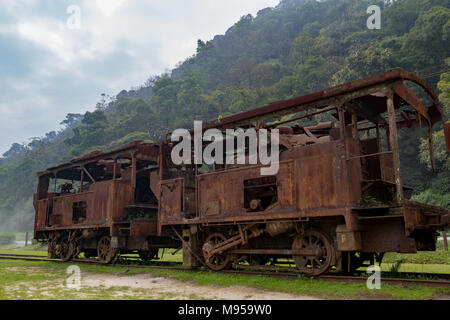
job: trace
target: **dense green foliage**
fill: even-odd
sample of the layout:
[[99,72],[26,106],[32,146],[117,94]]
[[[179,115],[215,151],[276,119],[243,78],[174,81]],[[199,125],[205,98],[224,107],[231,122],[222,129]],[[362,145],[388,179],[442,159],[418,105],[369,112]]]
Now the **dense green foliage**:
[[[401,67],[422,77],[437,91],[438,81],[443,105],[449,106],[448,92],[449,84],[448,74],[440,75],[448,68],[450,29],[450,0],[398,0],[387,6],[382,0],[328,0],[319,2],[311,0],[284,0],[275,8],[267,8],[259,11],[256,17],[245,15],[224,34],[206,42],[199,40],[196,54],[187,59],[170,73],[152,77],[138,89],[122,92],[113,99],[103,96],[95,111],[83,115],[69,114],[62,124],[64,128],[58,133],[53,132],[42,138],[36,138],[27,146],[15,144],[0,160],[0,214],[9,215],[15,211],[21,191],[27,202],[26,208],[31,209],[31,197],[36,184],[36,172],[57,163],[98,149],[103,150],[116,147],[133,140],[160,140],[168,130],[180,127],[192,127],[193,120],[208,120],[260,106],[273,101],[304,94],[397,67]],[[400,132],[401,157],[404,182],[416,190],[418,200],[449,206],[450,182],[450,170],[447,153],[442,148],[442,133],[436,132],[438,163],[438,172],[430,173],[420,137],[424,137],[424,131],[419,129]],[[382,29],[370,31],[366,26],[368,5],[378,4],[382,9]],[[24,181],[22,189],[20,181]]]

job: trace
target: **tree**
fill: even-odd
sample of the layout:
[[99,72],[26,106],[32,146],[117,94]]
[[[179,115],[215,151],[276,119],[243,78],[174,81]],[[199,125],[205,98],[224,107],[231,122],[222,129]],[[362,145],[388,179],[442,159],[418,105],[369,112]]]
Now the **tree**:
[[[420,200],[430,204],[441,205],[450,210],[450,158],[447,150],[445,140],[444,131],[443,129],[433,133],[434,151],[434,155],[436,163],[436,171],[433,175],[433,178],[428,189],[415,197],[414,199],[418,201]],[[445,113],[448,117],[450,109],[450,73],[445,73],[441,75],[441,79],[437,86],[441,92],[439,97]],[[420,161],[426,164],[429,170],[431,169],[428,141],[427,139],[422,139],[420,146]]]
[[26,151],[26,147],[23,144],[13,143],[9,150],[4,153],[3,156],[3,157],[8,158],[10,158],[23,153]]
[[66,128],[70,128],[74,126],[75,125],[80,124],[78,123],[82,120],[83,116],[80,114],[69,113],[68,115],[67,113],[65,120],[63,120],[60,124],[60,125],[64,125]]
[[450,9],[440,6],[435,6],[430,9],[419,16],[414,26],[406,36],[403,48],[405,52],[410,53],[405,60],[419,70],[423,70],[426,67],[442,65],[450,55],[450,47],[448,43],[450,40]]

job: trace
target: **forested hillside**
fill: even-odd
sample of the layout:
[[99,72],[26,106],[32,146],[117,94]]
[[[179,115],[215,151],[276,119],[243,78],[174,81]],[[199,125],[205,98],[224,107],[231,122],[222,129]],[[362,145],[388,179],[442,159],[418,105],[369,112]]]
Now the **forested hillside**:
[[[263,9],[254,17],[250,15],[244,16],[222,35],[218,35],[211,40],[198,40],[197,52],[180,64],[169,74],[151,76],[145,84],[134,90],[124,90],[114,97],[103,95],[94,112],[88,112],[84,115],[70,114],[61,122],[62,128],[59,132],[51,132],[40,138],[35,138],[27,145],[15,144],[0,158],[0,230],[7,228],[6,224],[19,208],[19,199],[23,198],[23,228],[31,228],[33,219],[32,197],[36,184],[36,172],[55,164],[92,151],[110,149],[134,140],[160,140],[169,129],[192,127],[194,120],[208,120],[260,106],[273,101],[301,95],[397,67],[401,67],[422,77],[439,93],[446,113],[446,120],[450,117],[449,73],[450,55],[450,0],[398,0],[390,4],[375,0],[327,0],[323,1],[303,0],[283,0],[277,7]],[[419,129],[400,132],[401,158],[405,183],[415,189],[415,199],[444,206],[450,209],[450,161],[445,150],[443,132],[440,124],[435,134],[438,171],[432,174],[428,166],[427,151],[419,136],[425,137],[424,131]],[[380,30],[369,30],[366,26],[368,5],[378,4],[382,9],[382,26]]]

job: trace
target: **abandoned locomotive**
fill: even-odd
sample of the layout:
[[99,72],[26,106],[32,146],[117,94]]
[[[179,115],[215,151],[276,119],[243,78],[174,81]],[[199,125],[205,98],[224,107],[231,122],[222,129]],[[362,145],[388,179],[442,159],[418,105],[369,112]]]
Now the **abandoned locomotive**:
[[[159,248],[183,248],[183,264],[192,267],[205,265],[214,270],[221,270],[242,263],[265,265],[294,261],[297,268],[307,274],[318,275],[330,271],[349,272],[358,268],[365,261],[381,260],[385,252],[415,253],[419,250],[435,250],[437,231],[447,228],[450,221],[450,213],[442,208],[406,200],[411,189],[402,183],[397,132],[416,126],[426,127],[430,145],[430,158],[433,163],[432,127],[443,118],[437,95],[421,79],[401,69],[393,69],[384,73],[292,99],[274,103],[203,125],[203,131],[213,128],[223,131],[235,128],[263,130],[269,137],[266,144],[278,143],[278,173],[262,176],[260,168],[268,166],[259,162],[253,165],[229,163],[221,164],[176,164],[170,159],[174,144],[168,139],[159,143],[134,142],[122,148],[107,152],[95,152],[40,173],[35,202],[35,239],[48,242],[49,256],[69,260],[83,251],[86,258],[95,256],[104,263],[111,263],[122,253],[137,252],[144,261],[157,258]],[[244,143],[241,152],[250,157],[248,143]],[[411,88],[412,84],[424,92],[417,96]],[[203,142],[201,148],[208,148],[212,142]],[[278,129],[279,135],[270,136],[273,129]],[[235,136],[226,135],[226,139],[236,140]]]

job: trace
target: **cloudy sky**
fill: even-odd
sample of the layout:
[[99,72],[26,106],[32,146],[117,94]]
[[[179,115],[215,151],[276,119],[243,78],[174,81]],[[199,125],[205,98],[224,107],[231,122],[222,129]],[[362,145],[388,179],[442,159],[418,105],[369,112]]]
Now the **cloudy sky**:
[[[162,73],[195,52],[197,39],[210,40],[217,34],[222,34],[243,15],[250,13],[254,15],[262,8],[276,6],[280,0],[66,0],[0,0],[0,155],[9,149],[13,142],[27,142],[30,137],[42,136],[47,132],[57,129],[67,113],[83,113],[94,108],[102,93],[114,95],[124,89],[140,85],[150,76]],[[70,6],[77,6],[80,10],[80,19],[75,11]],[[80,28],[76,29],[79,20]]]

